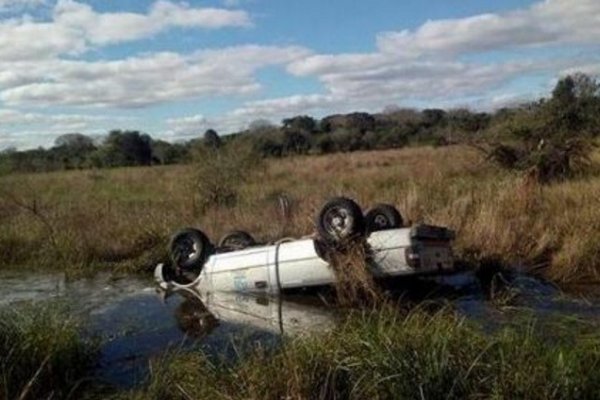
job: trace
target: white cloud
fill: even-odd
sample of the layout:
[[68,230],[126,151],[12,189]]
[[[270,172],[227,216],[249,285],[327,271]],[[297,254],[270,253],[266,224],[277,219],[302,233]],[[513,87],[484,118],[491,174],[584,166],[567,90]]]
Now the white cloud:
[[84,114],[47,114],[32,112],[23,112],[19,110],[11,109],[0,109],[0,129],[6,129],[17,126],[19,127],[28,126],[37,126],[42,127],[49,132],[54,133],[58,132],[63,133],[74,130],[80,129],[84,130],[97,123],[106,122],[114,123],[133,120],[129,117],[117,116],[104,116]]
[[185,117],[175,118],[170,118],[166,121],[169,128],[167,135],[171,140],[179,140],[194,137],[199,137],[208,129],[216,129],[220,131],[222,127],[217,125],[219,125],[218,121],[213,120],[206,117],[203,115],[199,114]]
[[[26,147],[34,147],[32,146],[24,146],[24,142],[26,143],[29,139],[20,137],[12,133],[4,132],[0,131],[0,152],[6,149],[13,148],[22,149]],[[37,142],[37,137],[31,137],[34,141],[33,143]]]
[[90,135],[104,134],[111,128],[124,128],[123,124],[130,125],[139,125],[139,121],[129,116],[113,115],[98,115],[71,113],[50,113],[26,112],[14,109],[0,109],[0,150],[14,146],[20,149],[34,148],[40,146],[52,146],[57,137],[66,133],[78,132]]
[[70,0],[59,0],[54,10],[54,20],[55,24],[79,30],[92,44],[104,45],[108,44],[141,39],[155,34],[173,27],[214,29],[226,27],[246,27],[251,25],[250,16],[244,11],[213,8],[193,8],[183,4],[178,4],[163,0],[154,3],[147,14],[142,14],[122,12],[116,13],[97,13],[89,5]]
[[466,18],[428,21],[414,31],[405,30],[398,32],[389,32],[380,34],[377,39],[378,47],[382,52],[397,54],[406,57],[426,55],[454,54],[469,52],[477,52],[524,46],[536,46],[561,43],[586,43],[597,44],[600,40],[600,3],[596,0],[546,0],[535,4],[527,9],[498,14],[482,14]]
[[[542,61],[509,62],[494,64],[480,64],[439,60],[424,60],[400,61],[382,54],[365,55],[344,55],[339,59],[332,59],[328,57],[316,56],[292,63],[289,67],[290,72],[300,75],[315,74],[328,91],[329,97],[333,97],[347,103],[351,101],[364,105],[371,109],[376,105],[397,102],[401,103],[412,100],[442,100],[478,94],[489,90],[509,81],[518,75],[555,67],[554,63]],[[283,104],[288,103],[290,99],[285,99]]]
[[[428,21],[415,30],[382,33],[377,36],[377,50],[370,53],[322,54],[299,59],[288,65],[288,72],[298,76],[314,76],[322,83],[329,95],[345,103],[352,102],[365,105],[372,109],[374,104],[394,102],[434,101],[439,104],[454,99],[482,95],[509,82],[516,77],[534,73],[556,74],[561,69],[580,66],[586,63],[586,56],[568,59],[549,55],[536,58],[529,57],[523,61],[514,61],[507,56],[501,61],[487,62],[464,61],[459,57],[464,54],[535,46],[539,47],[569,43],[580,46],[600,44],[600,0],[547,0],[534,4],[531,8],[496,14],[483,14],[465,18]],[[290,99],[275,99],[271,105],[277,107],[288,103]]]
[[[112,12],[100,13],[84,3],[71,0],[58,0],[48,21],[38,21],[25,17],[0,20],[0,102],[9,107],[85,106],[115,108],[137,107],[212,96],[243,96],[259,94],[226,114],[210,117],[201,114],[165,120],[170,139],[196,137],[209,128],[225,133],[245,128],[250,121],[263,118],[278,122],[284,117],[306,113],[316,115],[357,110],[376,111],[388,104],[446,106],[469,104],[486,108],[519,101],[530,88],[525,85],[509,85],[514,79],[530,76],[548,76],[577,71],[600,75],[599,58],[591,49],[600,46],[600,0],[543,0],[529,7],[508,12],[483,14],[462,18],[428,21],[415,29],[380,33],[376,38],[373,52],[338,54],[314,54],[304,47],[247,45],[213,49],[203,49],[187,54],[168,52],[133,55],[125,59],[88,61],[82,60],[81,55],[93,48],[146,38],[175,27],[209,29],[250,26],[253,22],[246,12],[234,9],[194,7],[181,3],[161,0],[153,3],[145,13]],[[284,66],[292,76],[315,78],[323,88],[316,93],[265,99],[256,72],[267,66]],[[3,110],[0,114],[5,124],[35,124],[39,114]],[[87,123],[88,130],[101,125],[99,121],[73,121],[70,126]],[[239,0],[222,0],[226,7],[239,7]],[[560,53],[574,54],[573,49],[580,50],[578,58],[568,58]],[[488,59],[486,52],[503,50]],[[50,126],[59,126],[59,121],[45,121]],[[0,0],[0,5],[16,2]],[[514,56],[513,50],[520,51],[519,57]],[[532,48],[536,56],[528,54]]]
[[[277,114],[271,111],[266,113],[262,117],[260,114],[252,115],[244,113],[236,113],[236,111],[212,117],[208,117],[201,114],[167,119],[166,123],[168,128],[163,137],[170,140],[188,140],[194,138],[201,137],[207,129],[214,129],[220,134],[227,134],[240,131],[248,128],[251,122],[262,119],[266,119],[276,125],[281,119]],[[247,108],[243,107],[235,110],[243,110]]]
[[90,61],[55,60],[44,62],[16,64],[12,63],[0,64],[0,88],[5,88],[0,93],[0,100],[10,106],[27,105],[49,106],[60,105],[128,107],[139,107],[164,102],[195,97],[221,95],[242,95],[255,92],[261,88],[254,76],[257,70],[266,66],[284,64],[309,54],[307,49],[293,46],[285,47],[248,45],[214,50],[201,50],[187,56],[174,53],[160,53],[114,61]]
[[98,13],[89,5],[72,0],[58,0],[53,10],[51,21],[36,21],[28,16],[0,20],[0,61],[11,62],[26,60],[41,60],[68,54],[79,54],[94,46],[101,46],[146,38],[175,27],[190,28],[215,29],[229,27],[247,27],[252,25],[250,16],[244,11],[219,8],[196,8],[163,0],[156,1],[145,14],[125,12]]
[[485,101],[484,104],[480,104],[480,109],[487,110],[494,110],[505,107],[515,107],[532,101],[541,96],[541,94],[537,94],[532,93],[528,94],[516,93],[504,93],[502,94],[493,96]]
[[[6,132],[0,131],[0,151],[13,147],[17,148],[19,150],[23,150],[41,147],[52,147],[57,137],[66,132],[74,132],[72,131],[62,131],[57,128],[52,128],[50,129],[22,130],[17,133],[13,132]],[[100,135],[106,131],[98,131],[96,132],[88,131],[87,134],[95,136]]]
[[329,75],[339,73],[356,73],[363,76],[365,71],[379,71],[379,75],[393,68],[420,60],[454,60],[458,54],[472,53],[527,46],[539,46],[564,43],[591,44],[600,44],[600,2],[596,0],[545,0],[532,6],[528,9],[499,14],[482,14],[465,18],[428,21],[414,31],[406,30],[380,33],[377,37],[377,52],[357,54],[316,55],[292,64],[288,70],[297,75]]
[[0,109],[0,127],[9,125],[18,124],[25,124],[37,121],[38,117],[35,113],[24,113],[16,110],[6,109]]
[[284,117],[326,109],[341,104],[341,99],[331,95],[315,94],[311,95],[297,95],[279,98],[247,102],[241,107],[234,110],[231,115],[244,120],[265,118],[278,120]]
[[86,39],[77,31],[68,27],[49,23],[33,22],[30,18],[24,17],[19,19],[11,19],[0,22],[0,61],[11,62],[26,60],[42,60],[54,57],[60,54],[74,54],[82,52],[86,49]]
[[566,75],[575,73],[579,72],[593,76],[600,76],[600,62],[591,62],[587,63],[580,64],[574,67],[570,67],[565,69],[561,71],[560,75]]
[[456,99],[479,95],[499,86],[522,73],[542,68],[542,65],[534,63],[510,63],[495,65],[472,65],[455,62],[438,63],[428,62],[418,62],[380,69],[366,70],[362,73],[333,73],[319,77],[328,90],[325,94],[296,95],[272,99],[247,102],[242,106],[229,113],[241,121],[262,118],[278,121],[286,117],[303,114],[321,116],[333,112],[340,113],[356,111],[378,112],[391,103],[410,105],[417,101],[426,102],[440,107],[451,106]]

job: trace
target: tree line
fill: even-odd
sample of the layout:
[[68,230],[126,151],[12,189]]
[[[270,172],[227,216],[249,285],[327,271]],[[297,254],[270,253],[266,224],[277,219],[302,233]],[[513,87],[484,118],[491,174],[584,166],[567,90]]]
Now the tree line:
[[319,120],[307,115],[300,115],[284,119],[279,126],[262,119],[252,122],[247,129],[233,134],[220,136],[212,128],[188,142],[172,143],[155,139],[138,131],[112,130],[100,141],[79,133],[68,133],[57,138],[53,147],[19,151],[9,149],[0,153],[0,172],[32,172],[74,169],[159,165],[190,162],[199,147],[215,151],[233,141],[247,142],[261,157],[281,157],[303,154],[322,154],[363,150],[398,148],[413,145],[445,146],[455,143],[473,143],[500,164],[509,168],[526,169],[540,162],[532,158],[531,152],[538,158],[552,158],[576,148],[589,147],[592,142],[584,140],[598,136],[600,128],[600,92],[598,82],[587,74],[575,73],[559,80],[550,97],[512,107],[506,107],[490,112],[476,112],[466,109],[416,109],[389,107],[379,113],[356,112],[347,114],[329,115]]
[[198,145],[216,149],[229,142],[238,140],[248,142],[261,157],[280,157],[302,154],[320,154],[361,150],[396,148],[412,144],[446,144],[455,132],[475,133],[487,127],[491,118],[489,113],[475,113],[465,109],[448,111],[437,109],[416,110],[387,108],[383,113],[372,114],[361,112],[342,115],[330,115],[320,120],[304,115],[287,118],[278,126],[264,120],[253,121],[246,130],[227,135],[219,136],[215,130],[211,129],[186,142],[174,143],[156,139],[147,134],[137,131],[112,130],[100,140],[78,133],[70,133],[59,136],[52,147],[18,151],[12,148],[0,152],[0,172],[37,172],[74,169],[159,165],[190,162]]

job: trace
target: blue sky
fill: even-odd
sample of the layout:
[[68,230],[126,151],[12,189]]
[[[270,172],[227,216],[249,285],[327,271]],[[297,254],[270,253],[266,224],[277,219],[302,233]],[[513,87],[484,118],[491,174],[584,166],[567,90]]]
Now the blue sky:
[[596,0],[489,1],[471,0],[398,1],[394,0],[349,1],[216,0],[210,1],[0,0],[0,148],[50,146],[58,135],[69,132],[100,135],[113,128],[138,129],[168,140],[183,140],[199,136],[209,127],[225,134],[245,127],[254,120],[267,119],[277,123],[284,117],[307,113],[317,117],[332,113],[358,110],[377,112],[390,105],[402,107],[465,107],[491,109],[546,95],[559,76],[578,70],[597,76],[600,67],[600,2]]

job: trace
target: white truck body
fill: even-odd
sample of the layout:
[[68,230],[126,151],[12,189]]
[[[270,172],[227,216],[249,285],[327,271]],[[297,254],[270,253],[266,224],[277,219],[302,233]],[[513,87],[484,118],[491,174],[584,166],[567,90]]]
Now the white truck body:
[[[314,239],[309,238],[269,245],[252,247],[243,250],[212,254],[204,265],[200,274],[193,282],[182,284],[166,279],[163,263],[155,268],[155,277],[161,288],[166,289],[191,288],[202,291],[217,291],[249,293],[277,294],[283,290],[334,284],[336,277],[335,273],[328,263],[317,252]],[[398,276],[452,271],[454,267],[453,257],[450,243],[454,233],[444,228],[423,225],[424,229],[431,234],[419,236],[419,227],[384,230],[371,233],[366,239],[371,254],[369,266],[374,277],[381,278]],[[417,259],[417,263],[410,263],[413,257]]]

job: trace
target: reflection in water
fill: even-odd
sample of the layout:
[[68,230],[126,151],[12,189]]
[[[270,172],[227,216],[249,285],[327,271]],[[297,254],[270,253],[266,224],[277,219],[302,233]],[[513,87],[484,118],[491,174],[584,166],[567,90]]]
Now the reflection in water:
[[179,329],[189,337],[196,339],[200,339],[207,335],[219,325],[219,320],[212,314],[208,310],[201,301],[199,297],[193,296],[186,296],[184,301],[182,301],[176,309],[174,313]]
[[177,308],[174,313],[179,327],[190,337],[201,338],[207,335],[221,323],[225,323],[245,326],[249,328],[277,335],[295,335],[310,332],[327,330],[334,326],[336,318],[335,309],[325,307],[317,296],[311,304],[295,302],[288,300],[281,296],[275,297],[258,296],[225,292],[204,292],[192,289],[181,289],[169,292],[162,292],[165,298],[175,295],[180,296],[184,299]]
[[[256,297],[231,293],[202,293],[186,290],[170,293],[157,293],[152,280],[133,276],[117,279],[107,274],[98,274],[92,278],[70,281],[61,274],[42,273],[0,272],[0,306],[11,306],[24,301],[46,301],[51,298],[56,298],[70,305],[72,312],[84,321],[85,333],[99,338],[102,343],[99,362],[95,374],[99,378],[113,384],[131,386],[143,379],[147,371],[149,358],[163,354],[166,349],[201,349],[210,357],[234,359],[244,347],[276,348],[282,335],[294,335],[331,329],[339,318],[339,311],[327,305],[317,295],[295,294],[276,298]],[[408,279],[396,282],[389,282],[386,288],[391,298],[403,303],[417,303],[425,299],[444,299],[469,318],[490,326],[510,317],[510,313],[499,308],[496,302],[490,304],[488,287],[470,273],[452,276],[423,279]],[[537,319],[550,315],[574,315],[597,320],[600,316],[600,304],[597,300],[581,301],[561,295],[553,286],[525,275],[516,274],[505,278],[504,285],[508,287],[501,295],[510,294],[511,305],[532,309]]]

